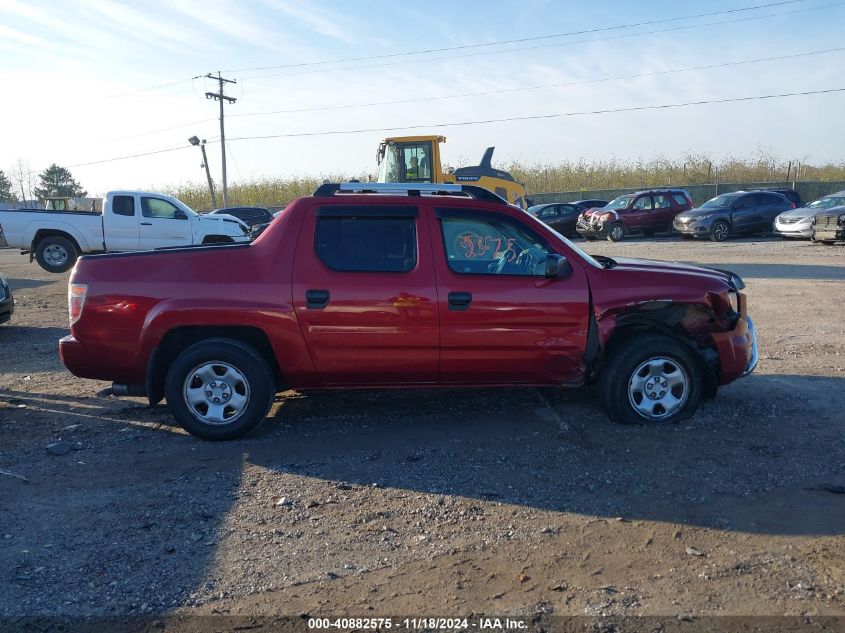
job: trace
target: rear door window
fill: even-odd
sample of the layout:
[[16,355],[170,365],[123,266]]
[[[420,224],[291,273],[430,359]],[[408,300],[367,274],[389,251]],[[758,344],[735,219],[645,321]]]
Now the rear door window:
[[403,273],[413,270],[417,263],[416,208],[408,207],[374,207],[370,209],[357,207],[324,207],[319,209],[315,233],[315,251],[322,263],[332,270],[340,272],[384,272]]
[[683,194],[679,193],[673,193],[672,196],[676,203],[679,205],[683,206],[688,204],[688,202],[686,198]]

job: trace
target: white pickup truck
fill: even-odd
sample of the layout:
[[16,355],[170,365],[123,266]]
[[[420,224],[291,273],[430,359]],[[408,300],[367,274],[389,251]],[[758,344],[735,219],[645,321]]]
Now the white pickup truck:
[[134,251],[200,244],[213,244],[250,241],[248,226],[233,216],[198,214],[176,198],[158,193],[135,191],[114,191],[108,193],[104,201],[102,213],[81,211],[59,211],[28,209],[0,211],[0,231],[9,247],[20,248],[23,254],[31,254],[46,271],[59,273],[70,269],[80,254],[120,251]]

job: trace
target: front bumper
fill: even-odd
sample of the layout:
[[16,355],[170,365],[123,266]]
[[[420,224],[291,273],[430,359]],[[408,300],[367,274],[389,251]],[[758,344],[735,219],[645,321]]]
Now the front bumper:
[[775,234],[785,237],[800,238],[808,238],[812,237],[813,229],[811,222],[782,223],[776,220],[773,226]]
[[673,223],[673,228],[678,234],[706,237],[710,234],[712,223],[709,221],[695,221],[695,220],[683,222],[676,217]]
[[813,232],[812,237],[817,241],[845,241],[845,227],[835,227],[819,229],[821,228],[816,227]]
[[745,295],[738,292],[740,304],[740,316],[734,329],[730,332],[716,333],[712,334],[718,353],[721,372],[719,378],[719,384],[723,385],[750,374],[755,370],[759,359],[759,350],[756,330],[752,318],[747,315]]
[[611,222],[606,222],[601,224],[583,220],[580,216],[575,227],[578,234],[584,237],[599,237],[606,238]]

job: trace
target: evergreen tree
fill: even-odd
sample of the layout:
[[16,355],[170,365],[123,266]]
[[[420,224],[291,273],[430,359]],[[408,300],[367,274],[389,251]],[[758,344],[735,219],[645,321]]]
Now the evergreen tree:
[[49,197],[87,197],[87,192],[81,186],[72,176],[69,170],[59,166],[54,163],[49,167],[39,174],[40,186],[36,187],[34,192],[38,199],[43,200]]
[[12,193],[12,183],[2,170],[0,170],[0,202],[5,202],[16,201],[17,197]]

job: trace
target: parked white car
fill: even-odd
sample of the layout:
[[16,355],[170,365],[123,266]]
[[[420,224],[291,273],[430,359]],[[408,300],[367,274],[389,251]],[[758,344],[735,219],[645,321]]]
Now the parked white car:
[[821,198],[802,207],[782,213],[775,218],[774,225],[774,232],[784,237],[811,239],[813,234],[813,221],[817,215],[828,209],[839,206],[845,206],[845,190]]
[[108,193],[104,201],[102,213],[86,211],[55,211],[35,209],[0,211],[0,231],[9,247],[19,248],[49,272],[63,272],[70,269],[81,254],[120,251],[135,251],[202,244],[249,242],[249,228],[245,223],[229,215],[200,215],[176,198],[159,193],[136,191],[114,191]]

